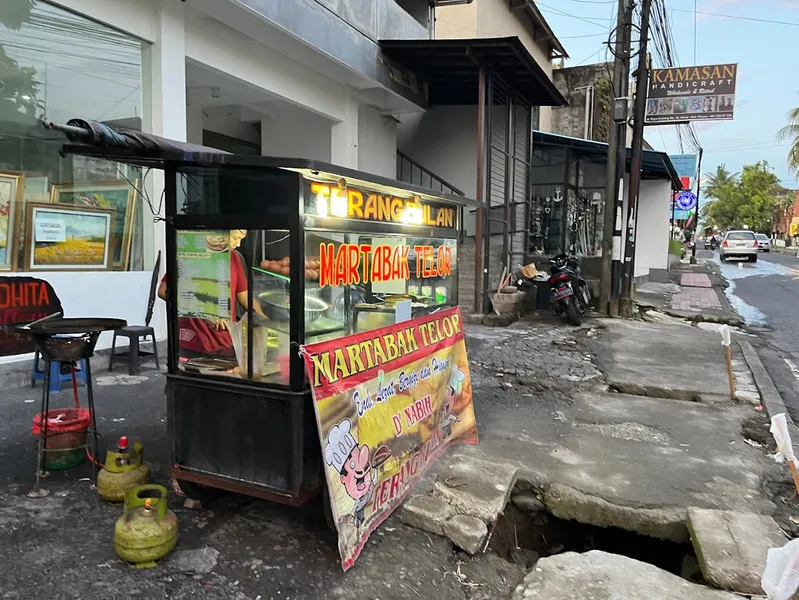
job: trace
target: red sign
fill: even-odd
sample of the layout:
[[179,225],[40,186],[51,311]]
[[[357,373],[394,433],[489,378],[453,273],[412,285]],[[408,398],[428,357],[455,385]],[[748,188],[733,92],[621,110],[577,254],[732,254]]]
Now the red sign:
[[[45,281],[29,277],[0,277],[0,325],[9,326],[27,324],[63,310],[60,301],[51,285]],[[34,348],[33,342],[29,336],[12,331],[0,330],[0,356],[5,356],[32,352]]]

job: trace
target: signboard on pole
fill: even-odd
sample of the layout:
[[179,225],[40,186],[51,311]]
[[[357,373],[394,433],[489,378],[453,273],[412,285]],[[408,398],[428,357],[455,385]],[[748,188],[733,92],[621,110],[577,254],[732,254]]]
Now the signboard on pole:
[[[694,154],[685,154],[681,155],[668,155],[678,175],[681,179],[684,178],[692,179],[696,177],[697,173],[698,155]],[[687,189],[684,185],[684,189]]]
[[324,461],[324,467],[331,507],[339,538],[338,545],[344,571],[353,565],[369,536],[404,500],[437,457],[452,443],[477,443],[477,430],[472,401],[472,389],[460,310],[455,308],[386,327],[301,347],[311,387]]
[[733,120],[737,74],[737,64],[719,64],[713,65],[682,67],[674,67],[652,70],[649,85],[645,124],[650,125],[673,124],[704,120]]

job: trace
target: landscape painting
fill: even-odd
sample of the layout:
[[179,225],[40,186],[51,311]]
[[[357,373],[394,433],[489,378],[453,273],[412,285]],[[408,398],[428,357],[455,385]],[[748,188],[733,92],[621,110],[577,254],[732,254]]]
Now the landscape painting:
[[111,256],[111,239],[115,210],[55,206],[51,204],[31,204],[28,208],[28,220],[26,230],[26,270],[102,270],[110,268]]
[[62,204],[93,208],[110,209],[115,209],[115,218],[110,240],[111,268],[118,270],[127,270],[129,266],[134,225],[136,192],[138,181],[134,180],[131,184],[125,181],[75,183],[54,185],[52,189],[52,202]]

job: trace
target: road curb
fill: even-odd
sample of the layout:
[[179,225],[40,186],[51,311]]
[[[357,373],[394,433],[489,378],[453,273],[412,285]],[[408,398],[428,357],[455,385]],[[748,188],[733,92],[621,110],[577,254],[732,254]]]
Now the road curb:
[[779,393],[770,376],[761,361],[754,347],[747,341],[739,341],[739,345],[747,363],[753,375],[754,380],[762,399],[762,402],[770,418],[780,413],[784,413],[789,423],[793,424],[792,420]]

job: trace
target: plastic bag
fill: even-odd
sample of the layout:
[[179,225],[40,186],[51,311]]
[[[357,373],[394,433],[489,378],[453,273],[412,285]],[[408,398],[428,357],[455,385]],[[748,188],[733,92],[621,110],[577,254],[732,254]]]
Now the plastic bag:
[[790,600],[799,587],[799,539],[793,539],[780,548],[773,548],[768,550],[766,565],[761,581],[761,586],[770,600]]
[[785,461],[795,465],[799,465],[794,452],[787,423],[786,415],[782,413],[772,416],[770,430],[775,440],[779,453]]
[[[247,342],[248,319],[246,314],[242,319],[237,322],[230,322],[230,332],[237,361],[242,377],[247,378]],[[254,379],[259,379],[265,369],[267,348],[266,341],[266,329],[262,327],[256,327],[253,331],[253,343],[254,347],[253,356],[253,361]]]

